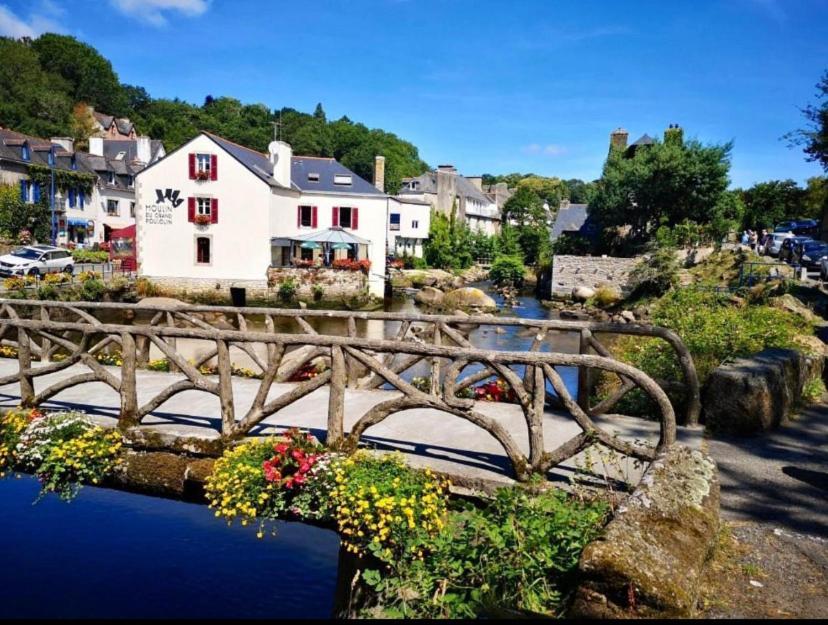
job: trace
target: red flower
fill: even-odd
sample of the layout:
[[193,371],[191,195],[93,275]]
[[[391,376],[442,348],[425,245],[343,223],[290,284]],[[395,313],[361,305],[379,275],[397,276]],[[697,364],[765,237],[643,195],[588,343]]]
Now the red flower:
[[288,445],[284,443],[281,443],[274,446],[274,450],[278,453],[280,454],[284,454],[288,449]]

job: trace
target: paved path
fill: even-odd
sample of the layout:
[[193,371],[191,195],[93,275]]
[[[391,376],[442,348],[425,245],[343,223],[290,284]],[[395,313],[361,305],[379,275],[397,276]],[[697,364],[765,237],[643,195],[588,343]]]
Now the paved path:
[[807,408],[794,420],[774,431],[757,437],[712,439],[707,441],[710,453],[718,463],[722,488],[721,507],[723,516],[730,519],[768,522],[795,532],[828,537],[828,404],[822,403]]
[[[411,463],[466,477],[506,482],[510,480],[508,460],[499,444],[483,430],[464,420],[433,409],[414,409],[395,414],[367,431],[362,440],[380,449],[398,449],[407,455]],[[218,397],[199,391],[186,391],[175,396],[146,418],[144,423],[160,430],[183,435],[217,437],[220,424],[220,410]],[[267,418],[252,434],[269,434],[294,425],[324,437],[327,416],[328,390],[325,386]],[[103,383],[95,382],[64,390],[44,405],[48,409],[81,409],[103,422],[112,424],[117,417],[120,403],[118,394]],[[516,405],[485,402],[478,402],[478,410],[499,420],[514,435],[526,454],[528,439],[521,409]],[[345,405],[345,431],[373,406],[397,393],[393,391],[347,390]],[[657,440],[657,423],[631,418],[617,418],[610,422],[598,422],[625,440]],[[569,415],[547,412],[544,421],[546,448],[552,449],[581,431]],[[139,370],[137,374],[139,405],[176,380],[183,379],[183,375]],[[251,404],[259,385],[259,380],[233,378],[236,415],[240,418]],[[631,459],[624,459],[618,466],[598,464],[598,472],[636,484],[642,470]],[[65,370],[35,379],[36,392],[57,381],[86,369],[76,365]],[[16,383],[0,387],[0,407],[13,407],[19,404],[19,390]],[[680,429],[679,440],[697,448],[701,445],[701,430]],[[566,480],[573,474],[574,459],[555,470],[553,478]],[[0,358],[0,376],[17,372],[17,360]],[[293,384],[274,384],[268,397],[277,397],[291,388]],[[119,369],[111,368],[117,377]]]

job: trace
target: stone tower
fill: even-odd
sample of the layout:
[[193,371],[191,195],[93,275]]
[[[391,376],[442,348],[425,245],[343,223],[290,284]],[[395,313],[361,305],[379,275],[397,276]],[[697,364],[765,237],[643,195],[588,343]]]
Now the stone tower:
[[670,124],[664,133],[664,141],[665,145],[676,145],[680,146],[683,145],[683,129],[677,124]]
[[622,153],[626,150],[629,132],[622,128],[618,128],[610,133],[610,152],[617,152]]

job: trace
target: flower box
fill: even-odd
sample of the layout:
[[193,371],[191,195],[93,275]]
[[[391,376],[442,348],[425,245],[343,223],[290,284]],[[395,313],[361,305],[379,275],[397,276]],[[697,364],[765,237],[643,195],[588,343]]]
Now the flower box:
[[197,173],[196,171],[195,179],[201,181],[206,181],[210,179],[210,172],[208,171],[198,171]]
[[212,219],[210,215],[198,214],[194,216],[194,223],[201,226],[208,225],[212,223]]

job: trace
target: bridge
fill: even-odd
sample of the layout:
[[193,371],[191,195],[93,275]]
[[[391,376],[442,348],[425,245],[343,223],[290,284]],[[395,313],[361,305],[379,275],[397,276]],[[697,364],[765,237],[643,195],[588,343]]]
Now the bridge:
[[[0,300],[0,374],[0,403],[5,406],[21,404],[56,409],[83,409],[102,423],[120,427],[127,438],[142,444],[155,439],[207,441],[215,451],[247,436],[267,435],[293,426],[311,430],[331,448],[350,452],[360,444],[403,451],[415,465],[425,465],[471,481],[528,480],[534,473],[553,479],[571,474],[597,446],[623,461],[604,470],[620,479],[636,479],[641,467],[680,435],[689,442],[698,441],[698,428],[677,429],[676,416],[691,427],[699,422],[699,388],[692,360],[677,335],[666,329],[644,325],[555,320],[533,320],[487,315],[422,315],[399,313],[294,310],[186,305],[164,307],[133,304]],[[679,380],[654,380],[641,371],[612,357],[604,342],[622,334],[665,340],[675,352],[683,375]],[[524,351],[503,351],[474,345],[482,328],[521,332],[532,340]],[[637,388],[652,399],[652,421],[610,413],[625,394]],[[590,381],[597,370],[611,373],[622,380],[616,393],[595,404],[590,401]],[[469,396],[473,386],[498,379],[510,403],[481,401]],[[555,349],[562,336],[574,336],[577,346],[571,353]],[[673,406],[664,388],[682,389],[685,402]],[[154,371],[160,361],[168,371]]]

